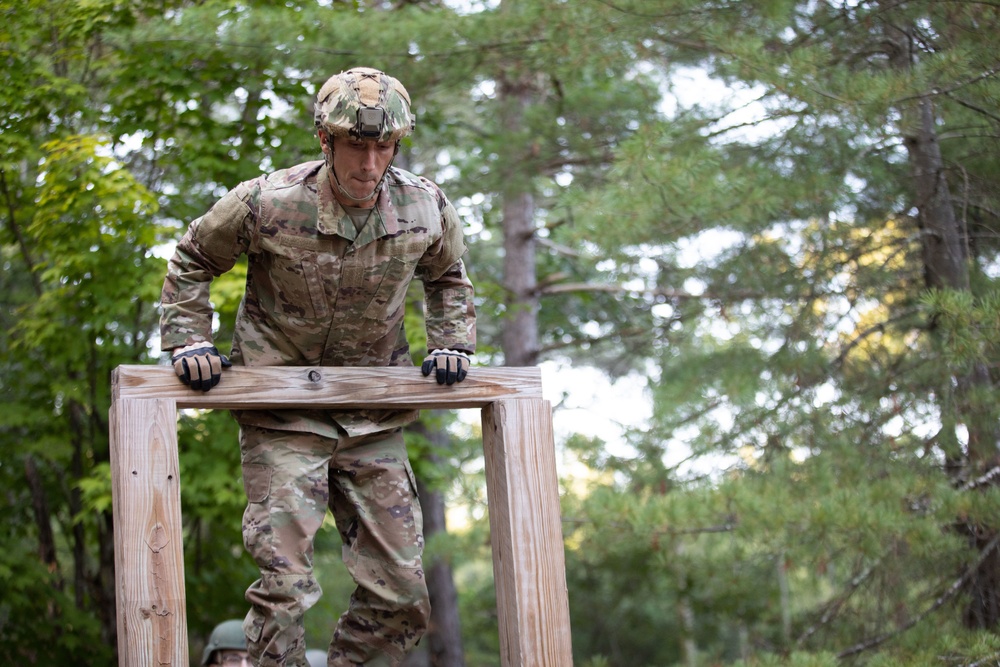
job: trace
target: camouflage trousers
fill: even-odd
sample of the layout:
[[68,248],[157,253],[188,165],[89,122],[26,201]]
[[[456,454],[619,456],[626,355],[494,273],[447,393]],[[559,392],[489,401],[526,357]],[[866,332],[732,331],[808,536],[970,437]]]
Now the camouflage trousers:
[[313,574],[313,541],[329,506],[343,542],[343,560],[357,585],[347,611],[339,618],[328,653],[329,667],[394,667],[425,633],[431,610],[422,564],[422,516],[412,472],[400,430],[336,439],[305,433],[270,430],[243,425],[240,436],[243,477],[248,501],[243,520],[244,545],[259,567],[260,577],[245,593],[251,608],[244,622],[251,659],[258,667],[290,666],[306,667],[303,617],[306,610],[317,602],[322,592]]

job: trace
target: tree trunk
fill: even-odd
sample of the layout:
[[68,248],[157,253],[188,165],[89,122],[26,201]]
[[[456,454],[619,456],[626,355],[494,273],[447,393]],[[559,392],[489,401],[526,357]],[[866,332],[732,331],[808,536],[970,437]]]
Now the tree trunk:
[[61,591],[63,587],[63,581],[59,571],[56,550],[47,498],[34,458],[29,453],[24,460],[25,475],[31,495],[33,510],[39,535],[39,556],[49,571],[55,575],[56,587]]
[[[425,559],[424,569],[429,591],[432,611],[430,627],[420,646],[406,657],[402,667],[465,667],[457,591],[450,562],[444,558]],[[446,533],[446,504],[442,493],[429,485],[417,474],[417,488],[423,514],[425,540],[430,541],[434,535]],[[411,425],[410,429],[421,434],[437,447],[447,447],[449,438],[446,432],[429,429],[423,421]],[[432,452],[426,457],[432,465],[440,465],[441,459]]]
[[107,644],[114,647],[117,656],[117,603],[115,593],[115,570],[113,521],[112,512],[109,510],[101,513],[97,520],[98,524],[98,540],[99,568],[95,575],[93,589],[98,612],[102,620],[102,635]]
[[[69,484],[69,508],[73,517],[79,517],[83,515],[82,495],[77,484],[84,476],[84,440],[86,436],[85,423],[85,410],[78,402],[72,401],[68,409],[72,434],[72,454]],[[76,519],[72,524],[72,549],[74,574],[73,578],[74,596],[77,607],[85,610],[84,601],[87,585],[86,563],[87,559],[85,523]],[[105,630],[107,630],[107,624],[103,623]]]
[[781,622],[781,631],[782,647],[788,647],[792,645],[791,632],[792,634],[792,609],[787,570],[788,566],[787,555],[783,549],[778,555],[776,566],[776,574],[778,585]]
[[[538,360],[538,320],[539,298],[537,290],[535,262],[535,206],[528,179],[521,166],[522,161],[516,153],[519,147],[513,147],[514,153],[507,155],[504,167],[506,189],[503,193],[503,220],[504,250],[503,283],[507,297],[506,306],[506,321],[503,328],[501,342],[506,366],[534,366]],[[506,132],[514,133],[523,125],[524,111],[531,101],[534,90],[527,76],[521,75],[511,80],[501,77],[499,84],[501,123]]]
[[935,114],[932,100],[926,96],[919,99],[913,117],[914,126],[905,130],[904,143],[908,152],[913,177],[918,218],[921,235],[926,285],[931,288],[944,288],[967,291],[969,287],[965,231],[961,229],[953,207],[935,127]]
[[502,331],[502,346],[505,357],[505,366],[534,366],[538,360],[537,324],[539,301],[535,288],[535,255],[533,223],[533,197],[529,194],[521,193],[512,197],[506,197],[503,206],[505,232],[504,283],[508,297],[507,304],[508,320]]
[[[914,184],[914,200],[921,237],[925,282],[927,288],[970,291],[968,240],[964,225],[955,212],[938,138],[934,105],[930,94],[917,98],[915,106],[901,108],[903,140],[907,151]],[[992,382],[987,367],[977,362],[970,372],[957,369],[947,377],[940,392],[942,421],[945,426],[964,424],[969,432],[964,464],[955,466],[952,473],[960,478],[980,475],[990,467],[1000,464],[998,455],[997,409],[993,400],[983,401],[977,398],[985,393],[992,394]],[[969,601],[962,619],[968,627],[990,629],[1000,626],[1000,555],[994,550],[982,563],[966,587]],[[909,70],[912,62],[913,31],[887,25],[886,33],[892,46],[890,58],[894,68]],[[968,536],[970,546],[979,552],[997,535],[997,526],[972,525],[959,519],[957,529]]]

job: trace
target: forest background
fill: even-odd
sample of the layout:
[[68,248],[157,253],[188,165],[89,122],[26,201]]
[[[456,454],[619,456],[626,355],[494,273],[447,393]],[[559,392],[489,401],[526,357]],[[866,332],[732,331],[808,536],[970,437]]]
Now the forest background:
[[[110,371],[120,364],[158,363],[157,304],[168,250],[188,223],[237,182],[320,156],[310,120],[315,90],[329,75],[358,63],[381,68],[402,80],[414,99],[418,130],[404,144],[398,164],[438,181],[460,209],[466,225],[480,321],[479,364],[587,368],[646,387],[649,419],[612,444],[585,430],[558,439],[574,662],[581,666],[750,665],[986,665],[1000,661],[1000,512],[998,438],[1000,143],[1000,3],[904,0],[502,0],[485,4],[433,1],[3,0],[0,4],[0,392],[0,658],[16,665],[115,665],[114,577],[107,418]],[[476,425],[449,413],[428,413],[407,435],[426,511],[434,628],[407,665],[499,665],[481,450]],[[245,615],[244,590],[257,574],[241,545],[242,490],[234,424],[225,412],[184,412],[179,424],[188,626],[193,662],[215,622]],[[318,538],[324,598],[307,617],[309,645],[322,648],[349,592],[332,524]],[[239,269],[213,284],[220,347],[226,348],[243,283]],[[420,332],[420,290],[413,293],[410,333]]]

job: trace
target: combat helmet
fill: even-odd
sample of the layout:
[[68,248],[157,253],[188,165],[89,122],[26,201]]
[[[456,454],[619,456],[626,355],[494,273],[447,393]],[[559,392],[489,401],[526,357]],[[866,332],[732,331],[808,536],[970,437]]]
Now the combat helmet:
[[415,118],[411,111],[410,97],[403,85],[396,79],[379,70],[365,67],[355,67],[330,77],[321,88],[317,96],[314,114],[315,126],[332,137],[352,137],[358,139],[374,139],[381,142],[395,142],[412,132],[415,125]]
[[221,650],[247,650],[247,641],[242,626],[242,620],[232,619],[220,623],[214,628],[204,649],[200,665],[207,666],[214,651]]

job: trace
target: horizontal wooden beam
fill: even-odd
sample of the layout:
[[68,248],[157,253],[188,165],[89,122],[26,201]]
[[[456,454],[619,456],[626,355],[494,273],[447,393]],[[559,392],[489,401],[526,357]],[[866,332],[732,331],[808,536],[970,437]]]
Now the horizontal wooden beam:
[[438,385],[433,376],[424,377],[417,367],[234,367],[224,370],[222,381],[208,392],[196,391],[181,383],[170,366],[122,365],[113,370],[112,381],[113,399],[166,399],[175,401],[178,408],[228,409],[277,409],[281,408],[332,409],[449,409],[482,408],[500,399],[542,399],[541,371],[536,367],[473,367],[464,381],[451,385]]

